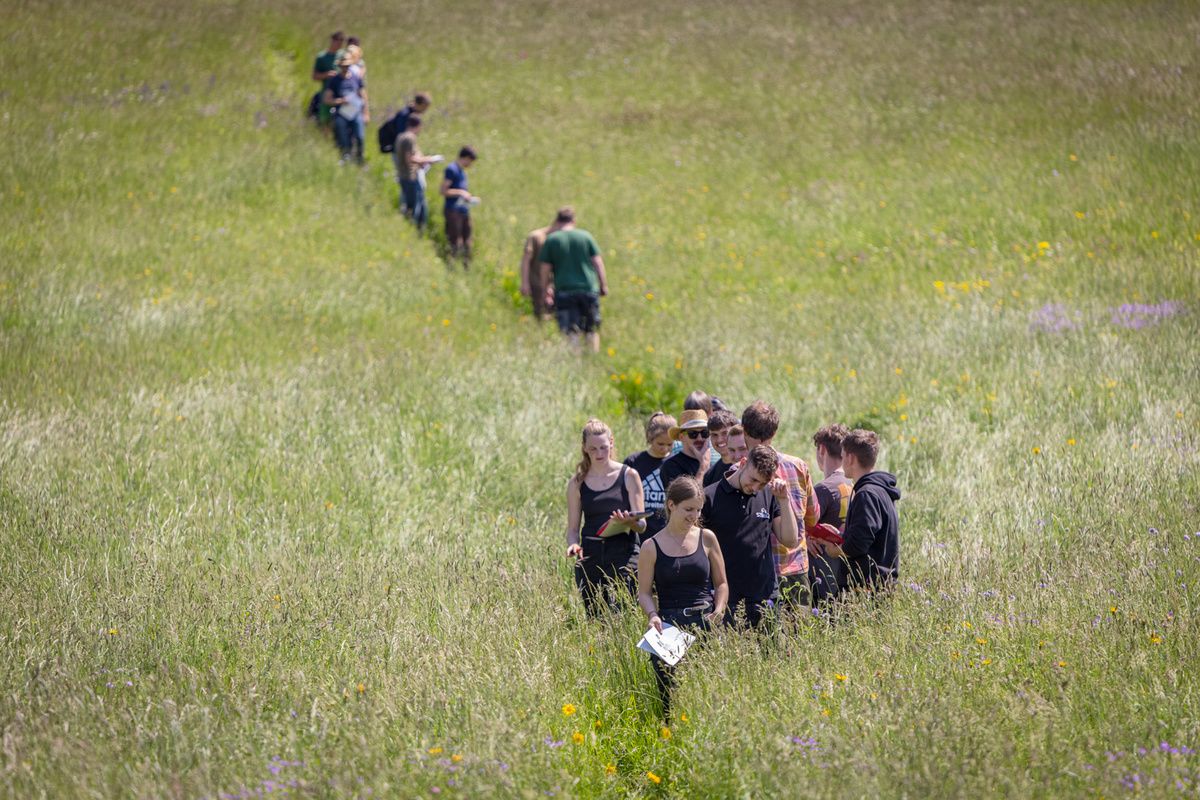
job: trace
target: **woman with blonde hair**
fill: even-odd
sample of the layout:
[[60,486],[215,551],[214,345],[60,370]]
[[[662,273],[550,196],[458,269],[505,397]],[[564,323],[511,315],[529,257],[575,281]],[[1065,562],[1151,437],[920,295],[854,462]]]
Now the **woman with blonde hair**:
[[665,501],[665,487],[660,483],[658,471],[662,463],[671,453],[674,442],[669,433],[670,429],[678,424],[673,416],[657,410],[647,421],[645,435],[647,445],[646,449],[625,459],[624,464],[637,471],[642,480],[643,496],[646,511],[657,513],[662,508]]
[[567,556],[575,558],[575,578],[588,615],[595,617],[599,612],[602,599],[615,606],[613,591],[622,584],[632,597],[636,592],[636,569],[640,547],[639,535],[646,525],[639,515],[644,507],[641,479],[636,470],[613,460],[614,444],[611,429],[600,420],[592,419],[583,427],[581,447],[582,457],[566,487],[568,511]]

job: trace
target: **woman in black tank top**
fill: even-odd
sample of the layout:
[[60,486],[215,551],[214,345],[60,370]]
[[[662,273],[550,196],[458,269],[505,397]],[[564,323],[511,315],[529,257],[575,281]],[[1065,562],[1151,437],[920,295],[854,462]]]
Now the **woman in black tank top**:
[[639,535],[646,523],[633,515],[644,510],[641,478],[636,471],[612,460],[613,438],[610,429],[600,420],[590,420],[583,429],[582,459],[567,486],[568,515],[567,556],[575,558],[575,579],[589,616],[598,615],[603,599],[615,607],[612,588],[623,585],[632,597],[636,592],[636,568],[639,549]]
[[[728,587],[721,550],[713,532],[698,525],[705,498],[698,481],[691,476],[680,476],[667,487],[665,509],[668,519],[664,529],[643,544],[638,562],[638,602],[648,616],[649,625],[661,632],[665,624],[681,628],[707,629],[711,623],[722,619],[728,599]],[[670,693],[673,669],[652,653],[651,657],[663,705],[664,717],[669,719]],[[657,592],[657,606],[653,595]]]

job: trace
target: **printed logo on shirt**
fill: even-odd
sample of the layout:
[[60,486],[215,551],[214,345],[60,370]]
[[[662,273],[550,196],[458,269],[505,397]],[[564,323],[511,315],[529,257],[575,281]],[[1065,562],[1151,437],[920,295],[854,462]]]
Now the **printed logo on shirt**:
[[764,508],[758,511],[755,516],[761,519],[770,519],[770,514],[768,510]]
[[651,511],[657,510],[661,508],[665,505],[665,492],[661,482],[659,469],[654,469],[643,481],[644,502],[646,510]]

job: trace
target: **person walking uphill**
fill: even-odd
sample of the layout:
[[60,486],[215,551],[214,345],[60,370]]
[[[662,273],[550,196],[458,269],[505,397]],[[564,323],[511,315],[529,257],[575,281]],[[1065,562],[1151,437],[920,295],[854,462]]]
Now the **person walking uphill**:
[[640,547],[639,535],[644,529],[644,522],[633,515],[643,510],[642,483],[636,471],[611,459],[614,449],[612,431],[601,420],[592,419],[583,428],[581,446],[582,458],[567,485],[568,524],[566,556],[575,558],[575,576],[588,616],[597,617],[604,599],[614,606],[613,591],[622,584],[632,597],[636,594],[636,568]]
[[590,233],[576,227],[574,210],[564,206],[555,219],[561,230],[548,235],[539,255],[542,284],[545,288],[546,305],[555,307],[559,328],[567,337],[576,352],[580,352],[580,335],[586,337],[589,349],[592,353],[599,353],[599,331],[601,319],[599,298],[607,295],[608,291],[604,264],[597,243]]
[[335,137],[342,156],[341,164],[346,164],[353,154],[360,164],[364,162],[362,130],[369,118],[369,112],[361,80],[350,73],[350,68],[357,62],[361,52],[356,46],[349,46],[337,60],[338,74],[330,79],[324,91],[324,103],[334,108]]

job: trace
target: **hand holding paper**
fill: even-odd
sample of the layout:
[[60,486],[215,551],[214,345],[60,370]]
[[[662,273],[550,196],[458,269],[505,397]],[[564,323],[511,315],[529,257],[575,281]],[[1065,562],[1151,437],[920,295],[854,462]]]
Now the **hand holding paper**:
[[669,624],[664,623],[661,634],[651,626],[638,643],[637,647],[652,653],[656,655],[669,665],[674,666],[681,660],[691,643],[695,640],[695,636]]

